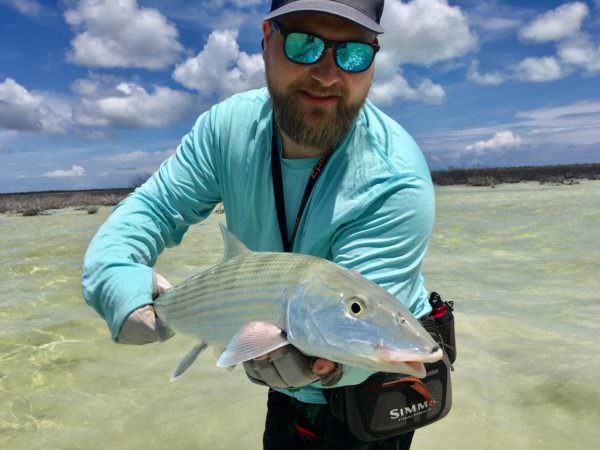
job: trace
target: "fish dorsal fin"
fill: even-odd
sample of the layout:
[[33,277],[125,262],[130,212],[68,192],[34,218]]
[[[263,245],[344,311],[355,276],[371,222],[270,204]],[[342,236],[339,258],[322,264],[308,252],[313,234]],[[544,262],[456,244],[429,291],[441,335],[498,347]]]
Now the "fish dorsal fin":
[[281,328],[271,323],[258,321],[254,321],[246,324],[233,336],[224,352],[221,355],[217,362],[217,367],[230,367],[269,353],[288,344],[288,342]]
[[241,241],[222,224],[219,224],[221,230],[224,243],[224,261],[227,261],[238,256],[252,252],[241,242]]

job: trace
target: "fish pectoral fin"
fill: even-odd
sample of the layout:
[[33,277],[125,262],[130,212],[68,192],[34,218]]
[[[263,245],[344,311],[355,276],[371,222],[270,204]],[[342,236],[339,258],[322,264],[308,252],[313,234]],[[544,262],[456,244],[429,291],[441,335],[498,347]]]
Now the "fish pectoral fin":
[[288,344],[285,334],[280,327],[268,322],[253,321],[246,324],[233,336],[224,352],[221,355],[217,362],[217,367],[230,367],[269,353]]
[[[213,348],[214,356],[218,359],[225,350],[225,348],[223,347],[215,347]],[[232,372],[235,368],[237,366],[229,366],[225,368],[228,372]]]
[[179,363],[171,375],[170,380],[172,382],[179,378],[195,361],[200,354],[207,348],[207,344],[203,342],[199,342],[198,344],[193,347],[191,351],[187,353],[184,357]]

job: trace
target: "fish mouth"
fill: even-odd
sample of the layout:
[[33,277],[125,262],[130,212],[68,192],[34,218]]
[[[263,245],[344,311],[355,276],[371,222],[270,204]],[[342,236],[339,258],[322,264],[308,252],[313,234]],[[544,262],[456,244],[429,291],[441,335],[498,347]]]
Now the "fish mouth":
[[429,354],[416,354],[401,352],[397,350],[381,347],[377,350],[376,357],[379,361],[389,365],[396,372],[411,375],[420,378],[424,378],[426,374],[424,363],[430,363],[442,359],[443,353],[440,347],[436,345]]
[[428,353],[419,353],[405,352],[382,346],[378,348],[376,353],[378,358],[386,363],[405,362],[418,362],[429,363],[439,361],[443,356],[443,352],[440,346],[435,345]]
[[388,365],[390,372],[398,373],[413,376],[419,378],[425,378],[426,374],[426,371],[424,363],[419,361],[386,361]]

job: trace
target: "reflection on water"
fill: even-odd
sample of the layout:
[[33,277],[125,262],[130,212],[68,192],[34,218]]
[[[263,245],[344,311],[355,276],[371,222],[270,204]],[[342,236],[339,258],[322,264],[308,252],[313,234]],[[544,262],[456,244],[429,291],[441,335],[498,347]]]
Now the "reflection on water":
[[[416,434],[413,449],[438,449],[441,442],[448,449],[594,449],[600,441],[600,360],[595,345],[598,341],[600,243],[596,233],[600,222],[600,182],[586,182],[577,186],[557,187],[522,184],[491,188],[438,187],[436,227],[424,269],[429,288],[457,301],[459,356],[454,374],[454,406],[448,417]],[[190,448],[259,450],[264,416],[265,389],[248,382],[239,368],[230,374],[214,367],[215,358],[209,353],[175,384],[168,381],[169,373],[194,343],[180,335],[163,344],[135,347],[113,345],[103,322],[82,302],[79,285],[81,260],[89,239],[110,210],[103,208],[98,215],[66,210],[39,217],[0,216],[2,289],[0,295],[0,448],[30,449],[47,448],[91,449],[100,448],[186,449]],[[187,233],[183,246],[168,250],[159,261],[158,270],[174,282],[219,261],[222,250],[217,224],[223,216],[213,216]]]

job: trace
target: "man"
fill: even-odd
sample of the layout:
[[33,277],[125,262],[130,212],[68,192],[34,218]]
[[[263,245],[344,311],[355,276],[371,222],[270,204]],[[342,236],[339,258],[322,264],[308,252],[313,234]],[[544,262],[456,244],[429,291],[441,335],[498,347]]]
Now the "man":
[[[396,296],[419,318],[431,312],[420,271],[433,223],[434,197],[428,166],[414,141],[399,125],[366,100],[372,81],[384,0],[273,0],[270,13],[262,24],[264,58],[268,88],[235,95],[203,113],[177,150],[151,179],[118,206],[90,244],[84,266],[83,285],[85,299],[106,319],[114,339],[121,343],[141,344],[164,339],[171,335],[157,320],[151,305],[153,298],[171,285],[151,268],[160,252],[167,246],[179,244],[188,226],[206,218],[218,202],[224,202],[228,228],[254,251],[292,251],[320,256],[357,271]],[[359,441],[329,410],[321,388],[358,384],[372,373],[321,359],[299,358],[294,349],[288,348],[245,364],[249,377],[257,382],[271,385],[264,439],[264,449],[409,449],[412,433],[371,444]]]

